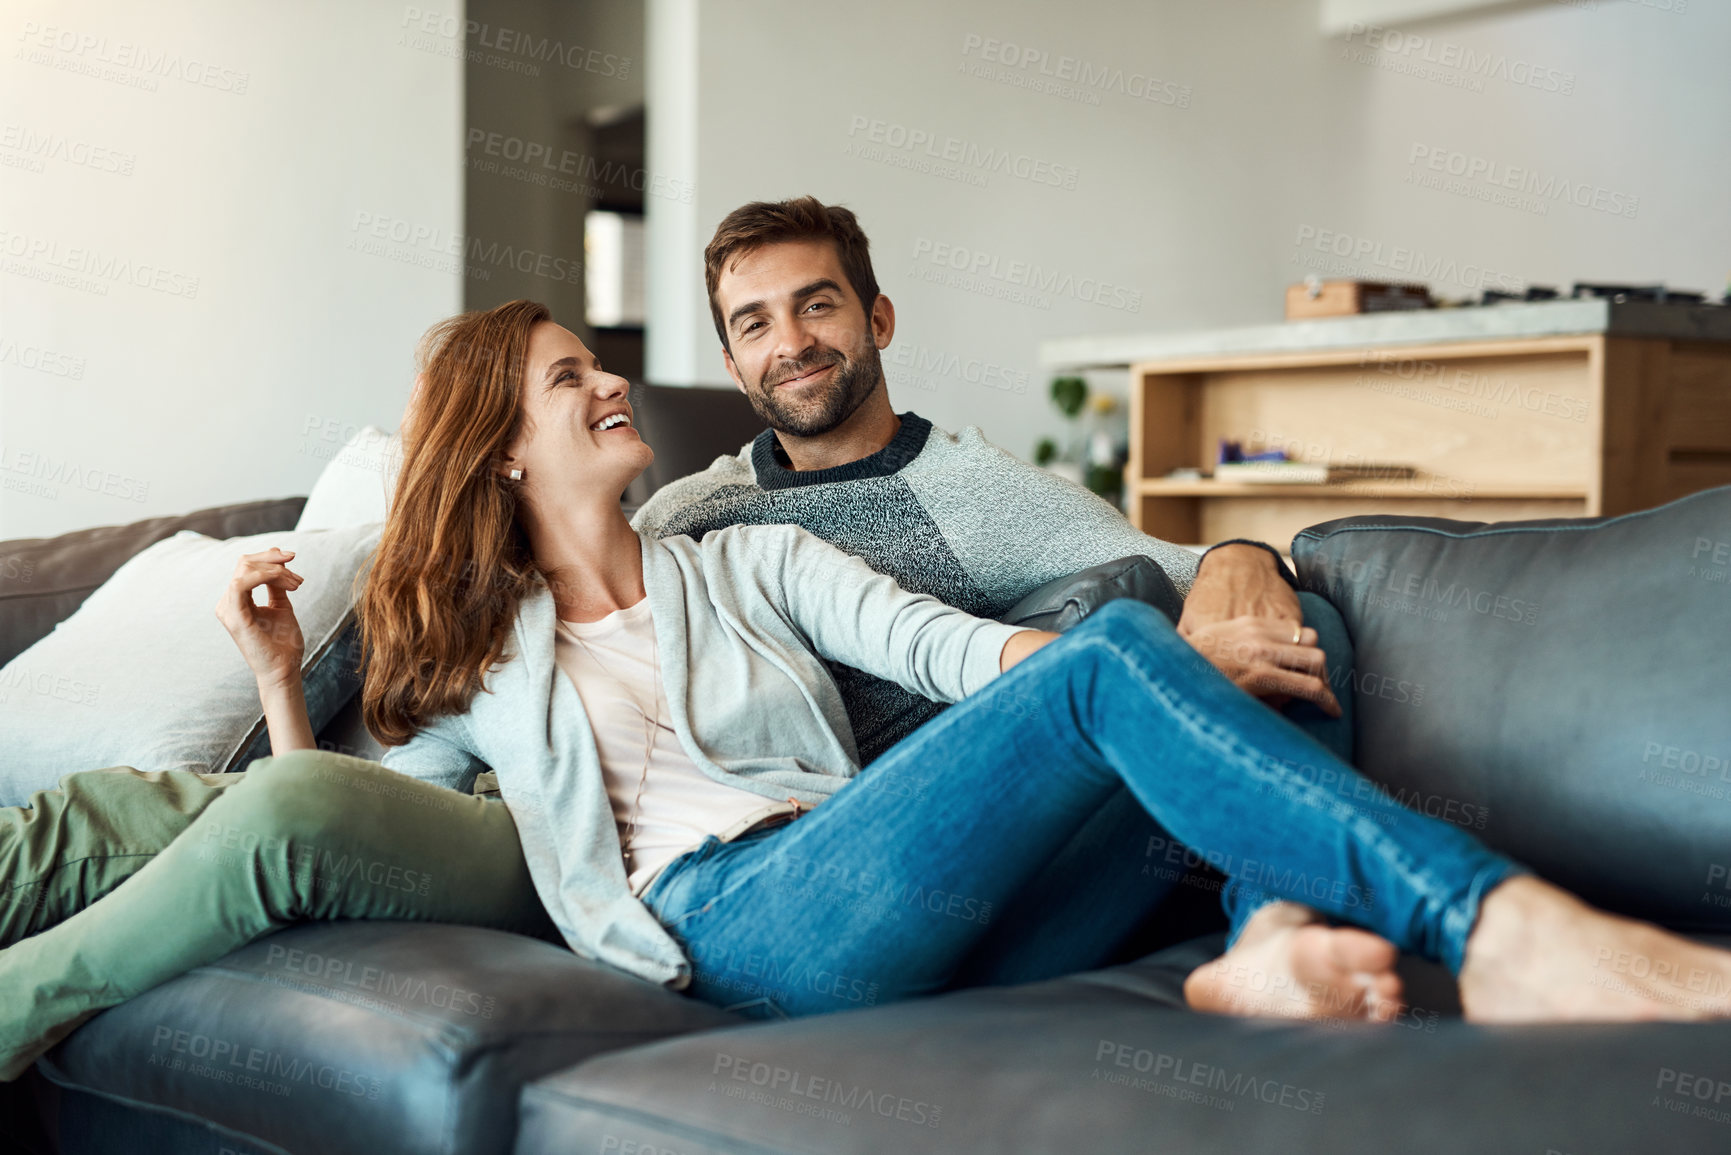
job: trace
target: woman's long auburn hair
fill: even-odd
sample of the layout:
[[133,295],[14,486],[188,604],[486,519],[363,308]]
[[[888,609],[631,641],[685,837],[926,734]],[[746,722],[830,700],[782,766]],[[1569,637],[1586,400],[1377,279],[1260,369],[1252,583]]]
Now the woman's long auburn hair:
[[462,313],[432,327],[416,352],[419,383],[403,422],[400,472],[357,611],[367,664],[362,699],[365,726],[386,746],[401,745],[434,717],[466,711],[488,670],[501,660],[520,603],[541,579],[517,516],[518,484],[499,474],[503,455],[522,427],[522,390],[531,328],[552,317],[545,305],[518,299],[488,310]]

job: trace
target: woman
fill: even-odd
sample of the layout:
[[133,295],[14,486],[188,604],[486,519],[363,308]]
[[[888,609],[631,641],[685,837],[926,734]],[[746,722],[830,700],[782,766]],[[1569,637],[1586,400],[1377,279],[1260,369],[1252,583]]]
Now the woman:
[[[1064,637],[975,618],[899,585],[795,526],[734,526],[697,540],[640,538],[622,514],[618,496],[653,457],[631,426],[625,386],[537,304],[516,302],[446,322],[428,335],[396,494],[360,608],[369,660],[363,703],[369,728],[390,746],[383,765],[315,752],[298,679],[302,644],[287,597],[301,582],[280,550],[243,557],[218,612],[257,674],[275,756],[236,776],[86,772],[0,818],[0,880],[33,897],[0,917],[0,1078],[11,1078],[88,1016],[297,919],[373,917],[465,922],[545,935],[646,978],[758,1016],[801,1015],[901,999],[951,986],[994,919],[1112,792],[1125,786],[1172,835],[1274,902],[1243,961],[1301,924],[1318,951],[1380,955],[1377,961],[1336,966],[1337,978],[1367,987],[1359,1009],[1382,1018],[1397,1004],[1396,949],[1443,961],[1459,976],[1467,1014],[1481,1019],[1674,1017],[1726,1013],[1722,1002],[1679,1008],[1659,991],[1593,984],[1593,958],[1608,945],[1731,975],[1731,957],[1590,909],[1482,847],[1464,832],[1365,793],[1316,790],[1298,766],[1353,772],[1208,667],[1150,606],[1113,602]],[[862,668],[953,706],[859,775],[845,712],[820,657]],[[1227,1009],[1232,979],[1217,967],[1192,976],[1192,1002]],[[496,770],[505,806],[465,794],[483,765]],[[1366,930],[1327,929],[1296,903]]]

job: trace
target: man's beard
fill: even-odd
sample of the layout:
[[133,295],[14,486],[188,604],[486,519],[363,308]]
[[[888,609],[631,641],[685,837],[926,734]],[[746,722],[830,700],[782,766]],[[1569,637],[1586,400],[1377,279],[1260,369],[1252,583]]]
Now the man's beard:
[[826,383],[800,387],[805,397],[795,400],[782,393],[777,386],[761,383],[746,393],[753,410],[775,431],[801,437],[819,436],[836,428],[852,415],[876,387],[882,376],[881,357],[875,345],[868,341],[863,356],[853,360],[833,348],[815,347],[797,362],[779,364],[764,377],[779,383],[834,363],[837,367]]

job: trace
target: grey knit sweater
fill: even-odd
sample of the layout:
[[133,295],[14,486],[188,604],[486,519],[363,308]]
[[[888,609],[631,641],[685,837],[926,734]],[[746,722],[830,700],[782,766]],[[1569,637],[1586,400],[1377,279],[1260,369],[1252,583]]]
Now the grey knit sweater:
[[[1136,554],[1148,556],[1188,595],[1198,561],[1190,551],[1138,532],[1116,509],[1086,489],[1027,463],[986,440],[976,426],[951,435],[909,411],[888,446],[874,455],[830,470],[793,471],[772,430],[766,430],[734,456],[719,457],[708,469],[663,486],[633,517],[634,528],[659,537],[681,534],[697,537],[732,524],[797,524],[913,590],[982,617],[995,618],[1044,582],[1105,562]],[[895,684],[837,661],[828,666],[842,693],[862,762],[869,763],[944,708]]]

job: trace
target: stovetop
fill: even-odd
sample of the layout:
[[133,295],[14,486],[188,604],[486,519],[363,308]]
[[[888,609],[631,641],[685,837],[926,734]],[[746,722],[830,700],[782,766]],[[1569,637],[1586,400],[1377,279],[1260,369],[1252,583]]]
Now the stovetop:
[[1565,299],[1606,299],[1618,304],[1634,301],[1662,304],[1693,305],[1725,305],[1726,300],[1710,299],[1704,292],[1669,289],[1662,284],[1638,285],[1584,282],[1576,282],[1566,298],[1556,289],[1548,286],[1528,286],[1523,294],[1491,289],[1484,290],[1477,305],[1491,305],[1506,302],[1527,302]]

